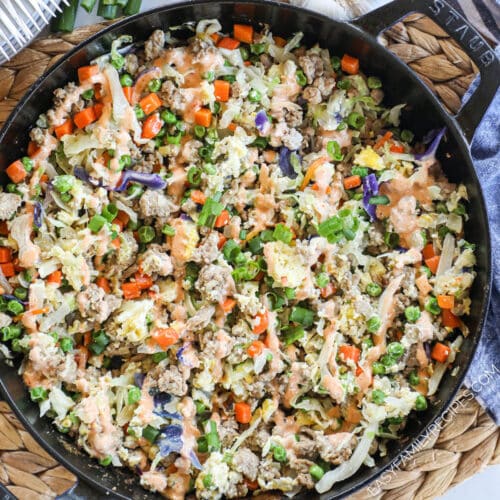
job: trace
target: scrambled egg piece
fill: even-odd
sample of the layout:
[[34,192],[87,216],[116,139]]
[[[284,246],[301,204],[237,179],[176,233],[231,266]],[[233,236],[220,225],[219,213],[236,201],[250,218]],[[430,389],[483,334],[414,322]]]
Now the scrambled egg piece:
[[296,247],[290,246],[280,241],[266,243],[264,250],[264,254],[268,268],[268,273],[275,281],[279,285],[286,287],[296,288],[300,286],[307,277],[309,271],[302,257],[299,253]]
[[368,146],[360,151],[354,158],[354,163],[363,166],[365,166],[374,170],[381,170],[385,168],[385,166],[381,156],[372,149],[372,147]]

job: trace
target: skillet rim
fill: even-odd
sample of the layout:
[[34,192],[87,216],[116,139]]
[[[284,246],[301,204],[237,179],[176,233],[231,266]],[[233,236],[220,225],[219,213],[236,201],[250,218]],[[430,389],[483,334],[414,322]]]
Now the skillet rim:
[[[423,436],[429,435],[429,430],[448,410],[463,383],[476,352],[484,328],[489,307],[492,280],[491,239],[489,222],[483,190],[475,169],[470,152],[471,147],[456,119],[446,112],[437,98],[417,75],[407,65],[379,43],[376,37],[364,30],[356,23],[356,19],[349,22],[338,21],[316,12],[274,0],[220,0],[218,4],[229,5],[246,4],[291,11],[294,16],[306,15],[314,17],[319,21],[344,30],[351,37],[357,36],[373,47],[398,66],[398,70],[412,80],[414,85],[423,93],[456,141],[461,158],[466,164],[468,173],[472,178],[472,183],[477,185],[478,202],[482,212],[478,217],[483,220],[486,236],[484,243],[485,273],[485,286],[481,293],[481,308],[477,328],[474,334],[469,335],[468,342],[473,343],[470,347],[470,355],[466,359],[460,374],[454,377],[446,398],[441,401],[440,409],[435,408],[427,424],[384,465],[376,464],[366,479],[356,482],[355,478],[351,487],[339,495],[332,489],[320,496],[321,500],[343,498],[356,492],[376,480],[387,470],[399,464],[403,455],[416,443],[420,442]],[[82,49],[113,32],[135,24],[138,20],[161,13],[188,8],[195,8],[199,5],[213,4],[213,0],[188,0],[149,10],[123,19],[104,28],[80,43],[64,55],[35,81],[11,112],[0,131],[0,144],[2,144],[7,132],[33,94],[42,88],[51,75]],[[100,492],[116,498],[130,498],[105,486],[66,459],[64,455],[54,448],[24,415],[6,387],[2,376],[0,376],[0,393],[29,432],[43,448],[77,476],[78,482],[71,490],[78,488],[79,482],[86,482]],[[83,457],[93,465],[92,459],[87,456]],[[416,8],[406,14],[420,11]]]

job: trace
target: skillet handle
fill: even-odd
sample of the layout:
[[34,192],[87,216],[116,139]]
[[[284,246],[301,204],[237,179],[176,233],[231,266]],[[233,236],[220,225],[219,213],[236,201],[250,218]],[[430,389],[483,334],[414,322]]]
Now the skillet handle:
[[419,12],[426,15],[444,29],[462,48],[475,63],[479,69],[480,79],[479,84],[465,104],[464,103],[455,118],[469,144],[471,143],[476,129],[494,97],[500,85],[500,63],[494,52],[478,31],[451,6],[444,0],[395,0],[354,20],[354,24],[376,37],[383,31],[413,12]]

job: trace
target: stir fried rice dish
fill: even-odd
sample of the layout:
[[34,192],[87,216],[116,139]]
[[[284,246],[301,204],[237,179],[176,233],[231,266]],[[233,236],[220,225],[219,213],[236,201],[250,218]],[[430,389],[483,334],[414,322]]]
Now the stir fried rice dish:
[[401,440],[410,415],[430,408],[445,372],[453,377],[455,356],[468,332],[465,318],[470,309],[469,291],[475,276],[474,246],[465,239],[463,229],[468,210],[466,187],[448,182],[435,156],[446,130],[432,130],[422,139],[399,123],[405,104],[385,107],[383,82],[376,75],[366,76],[355,56],[304,44],[302,32],[287,39],[239,23],[225,33],[216,19],[185,27],[153,32],[143,44],[126,35],[113,40],[111,52],[79,68],[74,81],[54,91],[53,105],[32,125],[27,153],[9,165],[0,200],[0,350],[8,362],[20,357],[20,374],[40,412],[103,467],[130,467],[143,487],[167,498],[230,499],[273,490],[291,496],[307,489],[325,492],[387,454],[391,440]]

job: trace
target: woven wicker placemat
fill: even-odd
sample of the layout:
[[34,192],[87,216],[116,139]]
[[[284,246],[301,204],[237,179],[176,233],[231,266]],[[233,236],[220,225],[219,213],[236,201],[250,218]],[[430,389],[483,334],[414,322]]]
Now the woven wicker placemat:
[[[351,497],[351,500],[374,499],[394,500],[429,499],[438,497],[448,489],[468,478],[489,464],[500,464],[500,431],[468,391],[462,389],[447,416],[425,442],[420,443],[408,460],[396,468],[392,469],[363,491]],[[477,67],[448,35],[427,17],[415,13],[386,31],[381,41],[414,69],[453,113],[460,108],[460,100],[477,73]],[[5,402],[0,402],[0,481],[21,500],[41,500],[53,498],[70,488],[76,480],[75,476],[60,465],[44,451],[24,429]],[[70,34],[39,39],[12,60],[0,67],[0,127],[16,104],[37,78],[70,49],[104,27],[106,23],[79,28]]]

